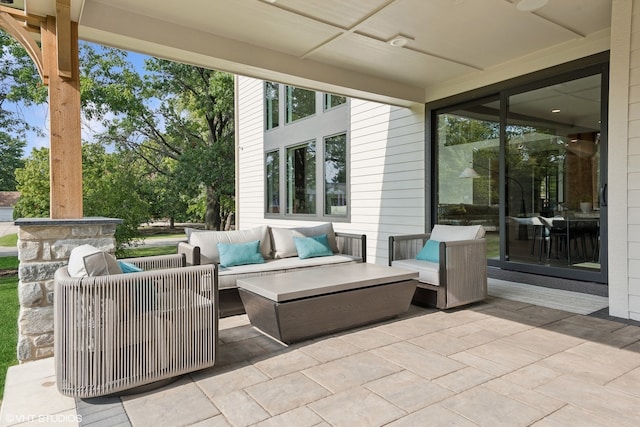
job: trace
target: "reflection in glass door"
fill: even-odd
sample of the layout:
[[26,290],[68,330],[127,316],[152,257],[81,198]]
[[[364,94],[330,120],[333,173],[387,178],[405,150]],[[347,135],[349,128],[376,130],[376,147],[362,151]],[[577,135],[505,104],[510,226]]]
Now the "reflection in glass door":
[[606,247],[600,244],[606,241],[606,142],[601,120],[607,115],[601,103],[603,75],[600,68],[564,79],[559,78],[526,91],[504,91],[496,96],[438,111],[434,114],[435,154],[435,222],[443,224],[482,224],[487,231],[489,264],[511,269],[555,276],[606,282]]
[[509,261],[598,272],[601,268],[600,233],[600,207],[599,190],[603,185],[600,166],[601,136],[601,76],[597,74],[509,96],[506,129],[506,177],[508,208],[508,228],[507,251]]
[[438,159],[438,203],[437,222],[441,224],[458,225],[482,225],[486,231],[489,259],[500,259],[499,209],[500,205],[499,179],[500,157],[500,119],[499,102],[497,98],[493,98],[438,115],[437,123]]

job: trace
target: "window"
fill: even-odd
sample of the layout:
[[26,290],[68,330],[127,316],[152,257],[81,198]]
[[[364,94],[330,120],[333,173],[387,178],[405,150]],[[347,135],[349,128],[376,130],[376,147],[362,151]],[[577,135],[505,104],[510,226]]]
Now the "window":
[[[264,215],[269,218],[320,221],[348,221],[350,213],[348,179],[349,174],[348,165],[350,113],[348,98],[274,83],[265,82],[265,129],[263,133],[264,159]],[[283,102],[278,102],[278,93]],[[278,116],[281,125],[277,126]],[[339,108],[340,104],[348,107]]]
[[304,144],[288,148],[287,151],[287,214],[316,214],[316,178],[315,174],[316,154],[315,141],[310,141]]
[[279,126],[279,84],[270,82],[265,82],[265,129],[269,130],[275,128]]
[[347,174],[346,143],[347,138],[345,133],[333,136],[324,138],[324,186],[325,208],[325,215],[347,216],[347,204],[346,193],[347,187],[346,178]]
[[324,97],[324,107],[323,105],[324,110],[328,110],[344,104],[346,103],[346,97],[325,93],[323,99]]
[[316,105],[315,102],[315,93],[316,92],[290,86],[286,86],[286,90],[286,123],[291,123],[295,121],[315,114]]
[[280,213],[280,171],[279,160],[280,156],[278,151],[273,151],[266,154],[265,165],[266,177],[266,213]]

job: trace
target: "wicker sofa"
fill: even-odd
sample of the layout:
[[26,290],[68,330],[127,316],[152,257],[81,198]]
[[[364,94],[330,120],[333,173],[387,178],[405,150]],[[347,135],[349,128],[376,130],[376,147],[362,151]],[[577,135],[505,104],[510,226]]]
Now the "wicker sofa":
[[[366,235],[335,232],[332,223],[324,223],[314,226],[290,228],[283,228],[267,226],[261,226],[246,230],[220,231],[186,230],[189,242],[179,242],[178,253],[186,255],[188,265],[213,264],[220,264],[220,257],[217,248],[217,243],[239,243],[260,240],[260,251],[265,261],[264,263],[223,267],[218,267],[219,312],[220,318],[245,312],[236,284],[237,279],[282,273],[301,269],[322,268],[356,262],[366,262]],[[333,252],[333,256],[325,256],[302,259],[298,256],[293,241],[294,236],[315,236],[326,234]]]
[[64,395],[87,398],[118,393],[171,379],[180,375],[215,365],[217,334],[217,308],[216,269],[214,265],[188,267],[183,254],[122,260],[143,270],[139,272],[79,277],[70,277],[68,265],[55,272],[54,327],[54,353],[56,369],[56,381],[59,391]]
[[[484,300],[487,296],[487,241],[483,238],[485,231],[482,226],[455,226],[436,224],[431,233],[389,236],[389,265],[419,272],[418,284],[413,300],[414,304],[434,306],[443,310]],[[426,248],[429,240],[433,248],[431,256],[418,256]]]

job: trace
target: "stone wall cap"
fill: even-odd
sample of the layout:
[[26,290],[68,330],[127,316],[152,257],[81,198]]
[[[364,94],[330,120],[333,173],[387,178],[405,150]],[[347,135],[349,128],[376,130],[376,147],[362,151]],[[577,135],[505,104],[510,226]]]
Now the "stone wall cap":
[[102,217],[84,217],[86,218],[70,219],[62,219],[40,218],[19,218],[13,223],[17,226],[65,226],[88,225],[117,224],[116,225],[123,223],[123,219]]

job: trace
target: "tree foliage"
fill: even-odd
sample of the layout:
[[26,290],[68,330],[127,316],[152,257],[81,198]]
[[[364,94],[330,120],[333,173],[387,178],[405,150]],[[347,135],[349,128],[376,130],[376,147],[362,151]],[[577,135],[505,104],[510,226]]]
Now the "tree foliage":
[[26,145],[25,138],[27,130],[34,130],[19,112],[19,105],[28,105],[46,102],[47,90],[41,83],[35,67],[23,48],[8,35],[0,30],[0,157],[2,161],[0,165],[0,190],[11,191],[16,189],[14,170],[23,165],[22,158],[22,151]]
[[[150,219],[149,205],[139,190],[144,188],[145,183],[141,176],[141,169],[136,159],[131,157],[131,153],[109,153],[100,144],[83,144],[83,207],[86,216],[104,216],[122,219],[124,223],[117,227],[115,234],[118,254],[125,245],[136,243],[138,225]],[[49,149],[44,148],[33,150],[24,167],[17,170],[18,188],[21,192],[21,196],[15,208],[14,215],[18,217],[47,217],[49,213]]]
[[[103,146],[102,151],[92,144],[85,144],[83,150],[84,214],[130,218],[159,218],[204,220],[209,228],[220,229],[234,211],[234,181],[233,76],[224,73],[152,58],[145,61],[144,70],[133,65],[126,51],[80,43],[80,72],[82,112],[84,119],[101,123],[105,131],[93,138]],[[48,150],[35,150],[23,166],[18,156],[10,165],[11,154],[20,152],[24,146],[24,133],[31,128],[15,111],[2,109],[3,102],[31,104],[47,102],[46,88],[41,85],[35,68],[24,50],[7,35],[0,31],[0,78],[0,151],[7,170],[17,169],[17,189],[24,192],[16,211],[21,217],[49,216]],[[0,185],[9,189],[16,183],[12,176],[0,175]],[[139,205],[142,200],[146,206],[143,210]],[[12,130],[6,135],[1,133],[6,129]],[[123,210],[114,212],[114,206]]]
[[[132,65],[121,61],[121,52],[115,51],[108,56],[91,53],[86,78],[101,83],[95,86],[88,85],[95,101],[92,111],[103,117],[106,110],[116,115],[105,120],[106,131],[96,138],[105,145],[114,145],[120,150],[132,152],[146,164],[149,176],[162,185],[155,185],[156,213],[173,218],[180,214],[176,208],[183,210],[187,199],[196,200],[203,192],[205,196],[205,210],[203,218],[208,228],[215,229],[223,228],[224,218],[233,212],[234,179],[233,79],[231,75],[208,69],[152,58],[145,61],[145,75],[137,74]],[[118,73],[112,73],[113,67],[108,64],[110,57],[115,59],[121,68]]]

